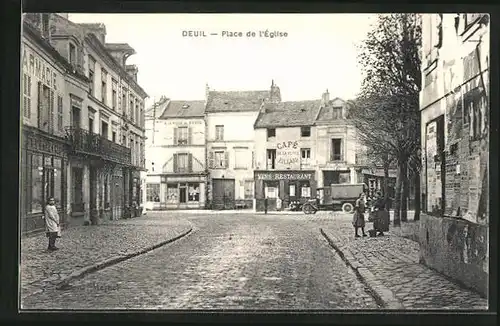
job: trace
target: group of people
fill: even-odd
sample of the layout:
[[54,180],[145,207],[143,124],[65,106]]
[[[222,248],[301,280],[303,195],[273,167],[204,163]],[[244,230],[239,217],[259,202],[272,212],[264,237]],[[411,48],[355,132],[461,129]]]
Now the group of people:
[[[373,223],[373,231],[370,232],[375,236],[383,236],[385,232],[389,232],[389,226],[390,220],[389,213],[386,208],[386,202],[384,198],[380,192],[378,192],[377,197],[372,206],[372,209],[369,213],[369,217],[368,221]],[[355,237],[357,238],[361,237],[358,232],[359,229],[361,229],[363,238],[367,236],[365,232],[365,217],[366,205],[365,194],[361,193],[355,204],[352,223],[354,227],[355,231]]]

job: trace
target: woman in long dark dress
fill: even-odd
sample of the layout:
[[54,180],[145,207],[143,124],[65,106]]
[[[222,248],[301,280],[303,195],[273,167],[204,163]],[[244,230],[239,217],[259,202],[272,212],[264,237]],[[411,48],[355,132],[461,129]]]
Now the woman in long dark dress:
[[386,202],[381,193],[377,193],[377,198],[373,206],[375,210],[369,219],[373,221],[373,227],[378,236],[382,236],[385,234],[382,232],[388,232],[389,228],[390,218],[389,213],[386,209]]

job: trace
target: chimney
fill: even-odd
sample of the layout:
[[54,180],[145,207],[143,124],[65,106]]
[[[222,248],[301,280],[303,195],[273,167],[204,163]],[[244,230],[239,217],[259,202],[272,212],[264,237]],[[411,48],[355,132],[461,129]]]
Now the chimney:
[[273,103],[277,103],[281,102],[281,98],[280,89],[274,82],[274,80],[272,80],[272,82],[270,90],[269,102]]
[[207,102],[208,98],[208,97],[210,90],[208,83],[206,83],[205,92],[205,99]]
[[324,94],[323,92],[322,99],[322,104],[323,106],[327,106],[329,103],[330,99],[328,90],[328,88]]
[[93,33],[99,40],[104,46],[105,43],[106,29],[104,24],[100,23],[80,23],[82,24],[78,24],[88,30],[88,32]]

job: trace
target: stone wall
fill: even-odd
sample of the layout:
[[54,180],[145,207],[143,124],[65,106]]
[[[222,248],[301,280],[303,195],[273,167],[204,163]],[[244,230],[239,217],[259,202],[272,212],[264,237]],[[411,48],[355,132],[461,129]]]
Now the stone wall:
[[422,213],[420,223],[420,261],[426,265],[476,291],[486,297],[488,290],[489,259],[488,250],[488,227],[485,225],[481,225],[461,219],[435,217],[423,214]]

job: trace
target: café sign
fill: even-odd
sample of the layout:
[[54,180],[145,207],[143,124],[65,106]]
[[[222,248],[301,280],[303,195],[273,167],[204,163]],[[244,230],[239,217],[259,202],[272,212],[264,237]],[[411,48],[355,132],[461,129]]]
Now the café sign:
[[298,141],[286,140],[288,141],[281,141],[276,144],[276,169],[300,169],[300,149]]

